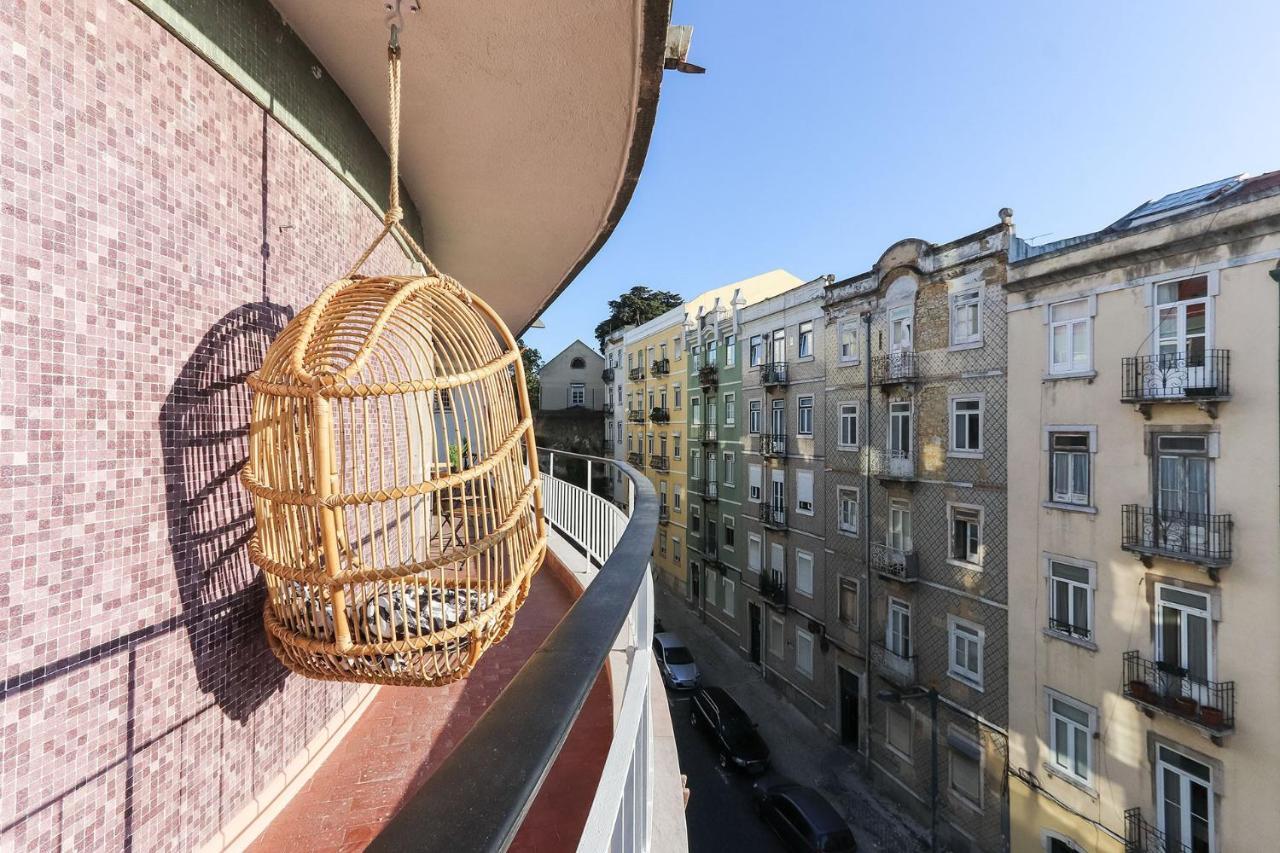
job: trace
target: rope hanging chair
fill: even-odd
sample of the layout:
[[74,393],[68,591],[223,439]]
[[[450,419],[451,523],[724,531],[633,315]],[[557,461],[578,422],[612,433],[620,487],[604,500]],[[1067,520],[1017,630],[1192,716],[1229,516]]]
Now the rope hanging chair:
[[[268,593],[264,613],[269,646],[289,670],[318,679],[424,686],[445,684],[467,675],[484,651],[507,634],[545,552],[546,534],[531,415],[520,351],[504,321],[482,300],[439,271],[402,225],[398,194],[400,56],[394,27],[389,55],[391,192],[382,231],[345,277],[335,282],[283,329],[248,384],[254,392],[249,459],[242,480],[254,499],[256,530],[249,544],[250,560],[264,571]],[[357,273],[379,243],[394,230],[428,271],[425,276],[362,276]]]

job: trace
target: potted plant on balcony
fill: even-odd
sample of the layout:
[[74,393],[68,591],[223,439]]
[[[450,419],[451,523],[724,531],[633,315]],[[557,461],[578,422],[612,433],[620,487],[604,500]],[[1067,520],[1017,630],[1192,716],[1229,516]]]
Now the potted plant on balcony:
[[1225,716],[1221,708],[1203,704],[1200,708],[1200,721],[1207,727],[1213,729],[1219,729],[1223,727]]
[[1152,690],[1150,685],[1145,680],[1139,679],[1133,679],[1128,682],[1128,695],[1139,701],[1150,703],[1152,699]]
[[1199,703],[1192,697],[1184,695],[1176,695],[1169,698],[1169,708],[1178,715],[1186,718],[1195,719],[1199,713]]

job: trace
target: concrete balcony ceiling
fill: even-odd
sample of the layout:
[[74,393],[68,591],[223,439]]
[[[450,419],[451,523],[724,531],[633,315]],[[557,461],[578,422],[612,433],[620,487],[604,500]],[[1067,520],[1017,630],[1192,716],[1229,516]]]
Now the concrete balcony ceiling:
[[[422,12],[412,13],[404,0],[401,175],[423,218],[425,248],[440,267],[494,305],[515,332],[526,328],[587,263],[612,232],[629,201],[644,162],[657,105],[671,0],[601,0],[588,4],[564,0],[424,0]],[[346,93],[385,147],[388,140],[386,49],[388,34],[383,0],[274,0],[274,5]]]

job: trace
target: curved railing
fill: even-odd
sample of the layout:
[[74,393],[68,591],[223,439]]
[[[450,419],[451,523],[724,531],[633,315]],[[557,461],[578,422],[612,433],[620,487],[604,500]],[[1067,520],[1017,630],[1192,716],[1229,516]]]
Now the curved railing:
[[[614,675],[614,687],[622,686],[611,744],[578,848],[581,853],[647,853],[653,836],[654,758],[651,701],[653,590],[648,561],[658,521],[658,499],[651,483],[630,466],[619,461],[559,451],[548,453],[542,479],[545,517],[556,531],[582,552],[596,570],[587,573],[585,589],[562,620],[444,762],[401,809],[369,847],[370,851],[427,850],[505,851],[509,847],[611,653],[626,660],[625,678]],[[620,469],[628,495],[623,508],[593,490],[594,474],[603,467]],[[569,460],[585,474],[585,488],[556,476],[556,463]]]

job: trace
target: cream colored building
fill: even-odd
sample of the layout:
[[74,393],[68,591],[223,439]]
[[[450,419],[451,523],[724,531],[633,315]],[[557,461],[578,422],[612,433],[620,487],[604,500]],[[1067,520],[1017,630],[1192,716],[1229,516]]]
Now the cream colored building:
[[1272,275],[1280,255],[1280,174],[1217,182],[1147,203],[1103,231],[1041,247],[1015,242],[1007,283],[1009,374],[1008,498],[1009,618],[1010,830],[1013,851],[1252,851],[1280,847],[1280,682],[1276,667],[1280,656],[1277,420],[1278,286]]

